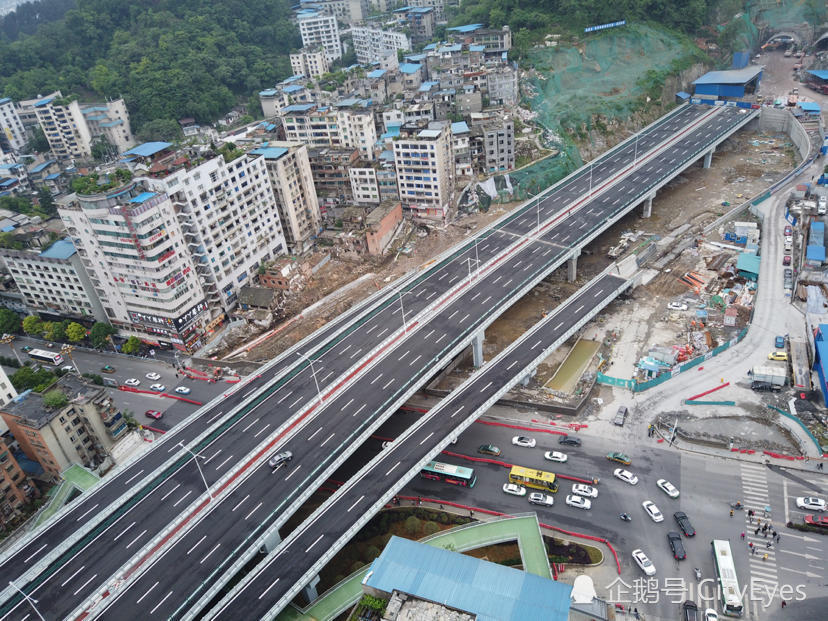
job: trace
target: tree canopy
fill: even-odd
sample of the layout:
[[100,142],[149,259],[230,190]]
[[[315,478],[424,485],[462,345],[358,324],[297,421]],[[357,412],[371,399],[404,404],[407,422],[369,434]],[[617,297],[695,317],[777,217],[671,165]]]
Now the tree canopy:
[[40,23],[30,36],[23,27],[16,33],[0,34],[0,94],[17,99],[27,99],[59,89],[66,93],[87,93],[86,99],[124,96],[136,131],[151,120],[192,117],[201,123],[213,121],[255,91],[290,74],[288,52],[301,46],[297,27],[289,21],[291,2],[280,0],[77,0],[77,6],[55,21]]

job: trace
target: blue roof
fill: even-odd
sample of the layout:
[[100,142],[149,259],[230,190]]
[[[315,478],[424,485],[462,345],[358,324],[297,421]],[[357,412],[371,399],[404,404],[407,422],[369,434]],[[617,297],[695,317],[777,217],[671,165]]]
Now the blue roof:
[[709,72],[693,82],[694,85],[705,84],[746,84],[761,74],[762,70],[762,66],[749,66],[745,68],[736,70],[716,71]]
[[807,112],[818,113],[821,111],[819,104],[812,102],[804,102],[800,101],[797,105],[798,107]]
[[311,103],[312,104],[293,104],[288,106],[283,109],[283,112],[305,112],[311,110],[316,105]]
[[346,98],[334,104],[337,107],[348,107],[356,105],[363,100],[353,97],[349,98]]
[[52,180],[60,178],[62,173],[58,172],[59,173],[54,173],[49,175],[45,177],[45,180]]
[[451,122],[451,130],[452,134],[469,133],[469,128],[465,120],[460,122]]
[[754,254],[744,253],[740,253],[737,262],[737,270],[759,275],[760,267],[760,257]]
[[283,90],[286,93],[291,93],[303,90],[305,87],[302,85],[295,84],[291,84],[289,85],[284,87]]
[[435,81],[426,81],[421,84],[418,90],[421,92],[427,92],[436,86],[439,86],[439,82]]
[[394,162],[394,156],[393,151],[389,150],[385,150],[380,153],[379,160]]
[[384,76],[387,71],[384,69],[376,69],[367,73],[367,77],[370,78],[379,78],[383,76]]
[[304,79],[305,76],[302,74],[296,74],[290,77],[283,80],[281,84],[287,84],[302,79]]
[[111,127],[118,126],[123,124],[123,120],[119,119],[117,119],[112,121],[104,123],[101,124],[101,127]]
[[109,118],[105,115],[93,115],[95,116],[91,116],[87,117],[87,120],[92,121],[98,121],[103,120]]
[[681,98],[683,100],[687,100],[691,98],[691,96],[688,92],[680,91],[676,93],[677,97]]
[[466,33],[472,32],[479,29],[483,27],[483,24],[469,24],[455,27],[447,28],[447,31],[451,31],[455,32]]
[[431,43],[423,47],[423,50],[427,51],[430,50],[436,49],[436,48],[438,44],[436,43]]
[[480,621],[565,621],[569,616],[571,585],[547,579],[509,567],[394,536],[377,559],[371,565],[371,570],[362,581],[364,585],[389,593],[396,590],[475,614]]
[[411,55],[406,55],[404,56],[405,60],[415,63],[418,63],[426,58],[426,54],[409,54]]
[[278,91],[275,89],[270,88],[272,89],[269,89],[263,90],[259,92],[259,95],[265,97],[271,97],[276,95]]
[[433,8],[431,7],[410,7],[408,11],[408,12],[415,13],[424,14],[428,13],[433,12]]
[[125,152],[123,155],[132,155],[144,157],[149,157],[171,146],[171,143],[165,142],[148,142],[137,146],[130,150]]
[[266,159],[277,159],[281,157],[288,152],[288,148],[274,147],[264,147],[253,150],[249,153],[256,155],[262,155]]
[[818,245],[808,245],[806,251],[806,257],[808,260],[824,262],[826,257],[826,250],[824,246]]
[[40,100],[34,104],[34,107],[40,107],[46,105],[55,99],[54,97],[47,97]]
[[12,185],[18,183],[18,179],[14,178],[8,178],[0,180],[0,187],[7,187]]
[[51,159],[37,165],[29,170],[30,174],[35,174],[40,172],[52,164],[56,162],[56,160],[51,160]]
[[47,249],[41,252],[39,256],[45,258],[60,259],[65,260],[72,256],[76,253],[76,249],[69,238],[65,238],[55,242]]
[[822,80],[828,80],[828,70],[807,70],[807,74],[808,73]]
[[139,204],[143,203],[149,199],[157,195],[155,192],[143,192],[129,200],[130,203]]
[[416,73],[421,69],[421,65],[417,64],[407,63],[402,63],[399,67],[400,72],[406,74],[412,74]]
[[6,97],[2,98],[0,98],[0,104],[4,104],[13,100],[10,99],[12,98]]
[[[10,171],[14,171],[17,169],[21,169],[23,168],[22,164],[16,163],[12,162],[14,163],[4,163],[0,164],[0,169],[5,169]],[[828,138],[825,139],[828,140]]]
[[437,49],[438,53],[446,53],[459,52],[462,50],[462,46],[459,44],[454,44],[452,45],[445,45]]
[[472,52],[480,52],[485,51],[485,45],[471,44],[469,46],[469,51]]
[[810,229],[813,233],[814,232],[824,233],[825,227],[825,226],[824,222],[819,221],[811,222]]

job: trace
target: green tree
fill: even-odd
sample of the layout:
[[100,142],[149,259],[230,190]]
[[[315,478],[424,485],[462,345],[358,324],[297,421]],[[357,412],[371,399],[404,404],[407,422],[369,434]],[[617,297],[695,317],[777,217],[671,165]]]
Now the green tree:
[[423,531],[426,536],[432,535],[440,531],[439,525],[435,522],[430,520],[425,522],[423,526]]
[[21,327],[21,321],[18,315],[14,312],[6,308],[0,308],[0,334],[19,334]]
[[124,343],[121,348],[121,351],[126,354],[136,354],[140,351],[141,345],[141,340],[135,336],[130,336]]
[[22,326],[24,333],[31,335],[40,335],[42,332],[43,326],[42,328],[43,321],[36,315],[29,315],[23,319]]
[[410,536],[414,536],[419,532],[421,525],[421,520],[415,516],[412,515],[405,520],[404,525],[405,532]]
[[51,341],[63,341],[67,340],[64,322],[51,322],[48,327],[48,331],[44,330],[44,334],[47,339]]
[[42,211],[50,215],[55,215],[57,212],[56,206],[50,190],[46,186],[42,186],[37,189],[37,194],[39,206]]
[[42,129],[38,124],[31,131],[31,138],[24,148],[24,151],[38,153],[47,153],[50,149],[49,143]]
[[118,331],[109,324],[102,322],[96,322],[92,327],[90,331],[90,339],[94,347],[100,348],[106,346],[108,342],[108,337],[116,333]]
[[84,326],[76,322],[71,322],[66,326],[65,331],[66,335],[69,341],[76,343],[81,341],[85,338],[86,334],[86,330]]
[[83,377],[90,379],[95,385],[103,385],[103,379],[101,375],[92,373],[83,373]]
[[19,392],[30,389],[36,392],[41,392],[55,381],[56,377],[53,373],[41,368],[34,372],[30,367],[24,366],[19,369],[12,375],[10,379],[13,385]]
[[48,407],[53,408],[59,408],[67,405],[69,401],[66,395],[59,389],[54,389],[45,393],[42,398],[43,404]]

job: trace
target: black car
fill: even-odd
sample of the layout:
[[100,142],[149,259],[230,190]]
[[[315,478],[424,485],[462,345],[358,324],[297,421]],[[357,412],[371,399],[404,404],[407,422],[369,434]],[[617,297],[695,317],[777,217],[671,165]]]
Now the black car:
[[683,512],[674,512],[674,517],[680,528],[685,535],[685,536],[690,537],[695,536],[696,532],[691,523],[687,515]]
[[691,600],[686,600],[682,605],[682,617],[683,621],[700,621],[699,613],[699,609],[696,603]]
[[575,437],[567,435],[562,435],[559,439],[559,444],[571,446],[581,446],[581,440]]
[[675,559],[680,560],[686,559],[686,552],[683,546],[681,535],[677,532],[671,531],[667,533],[667,538]]
[[622,404],[618,409],[613,423],[617,426],[623,426],[628,413],[628,408]]
[[751,384],[751,389],[755,391],[766,392],[780,392],[780,387],[776,385],[769,382],[759,381],[753,381]]

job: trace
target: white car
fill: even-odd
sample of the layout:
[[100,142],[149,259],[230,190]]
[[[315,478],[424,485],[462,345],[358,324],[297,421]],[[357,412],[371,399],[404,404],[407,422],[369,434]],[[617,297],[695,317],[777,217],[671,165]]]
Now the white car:
[[632,550],[632,556],[635,562],[646,575],[649,576],[655,575],[656,571],[655,567],[645,553],[640,549]]
[[598,494],[598,490],[594,487],[588,485],[582,484],[573,484],[572,489],[573,494],[585,497],[592,498],[597,498]]
[[684,311],[688,309],[688,307],[686,304],[678,302],[670,302],[668,305],[668,309],[671,310]]
[[534,448],[536,445],[536,439],[523,436],[516,436],[512,438],[512,444],[515,445],[528,448]]
[[145,375],[146,378],[153,381],[158,381],[156,380],[162,379],[161,378],[160,374],[154,372],[150,372]]
[[561,452],[557,451],[546,451],[544,454],[544,458],[550,461],[561,463],[567,462],[568,456]]
[[663,515],[658,508],[652,501],[647,500],[642,503],[642,506],[644,509],[654,522],[658,523],[663,521],[664,519]]
[[125,380],[124,384],[128,386],[130,386],[135,387],[140,385],[140,381],[138,379],[132,378],[128,378],[130,379]]
[[719,621],[719,616],[716,610],[712,609],[713,608],[709,608],[704,611],[703,621]]
[[61,366],[61,370],[67,372],[71,372],[75,370],[73,366],[71,365],[66,365],[62,367]]
[[166,388],[165,385],[159,383],[155,383],[150,386],[150,389],[154,391],[161,392],[165,391]]
[[516,484],[511,483],[507,483],[503,485],[503,492],[511,495],[520,496],[525,496],[527,492],[526,488]]
[[552,496],[542,493],[534,492],[529,494],[529,502],[533,504],[545,506],[553,506],[554,500]]
[[190,394],[191,390],[190,388],[184,386],[180,386],[175,388],[175,392],[179,394]]
[[588,510],[591,508],[591,501],[584,497],[576,495],[570,495],[566,496],[566,504],[573,507]]
[[803,509],[822,512],[826,510],[826,501],[817,497],[796,497],[796,506],[801,509]]
[[665,479],[659,479],[657,482],[657,486],[666,494],[671,498],[677,498],[680,494],[679,490],[668,481]]
[[631,485],[636,485],[638,482],[638,477],[630,472],[623,469],[619,468],[613,471],[613,475],[617,478]]

